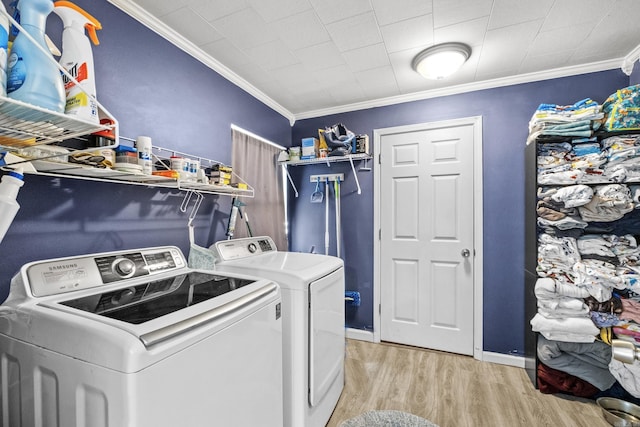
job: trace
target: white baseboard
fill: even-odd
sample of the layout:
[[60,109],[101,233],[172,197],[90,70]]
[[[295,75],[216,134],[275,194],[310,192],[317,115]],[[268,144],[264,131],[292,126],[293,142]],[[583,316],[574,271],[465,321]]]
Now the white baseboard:
[[505,365],[512,366],[525,369],[525,358],[520,356],[516,356],[499,353],[491,352],[482,352],[482,361],[487,362]]
[[346,338],[351,339],[370,342],[375,342],[373,332],[365,330],[350,328],[346,328]]

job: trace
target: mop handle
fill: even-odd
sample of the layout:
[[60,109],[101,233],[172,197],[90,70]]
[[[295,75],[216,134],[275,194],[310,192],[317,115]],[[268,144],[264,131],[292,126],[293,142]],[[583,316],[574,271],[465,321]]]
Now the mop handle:
[[325,255],[329,255],[329,196],[329,181],[327,177],[325,185],[325,197],[326,201],[325,206]]
[[338,177],[334,182],[335,211],[335,217],[336,225],[335,223],[336,231],[336,254],[339,259],[340,257],[340,210],[339,199],[340,195],[339,191],[340,185],[340,181]]

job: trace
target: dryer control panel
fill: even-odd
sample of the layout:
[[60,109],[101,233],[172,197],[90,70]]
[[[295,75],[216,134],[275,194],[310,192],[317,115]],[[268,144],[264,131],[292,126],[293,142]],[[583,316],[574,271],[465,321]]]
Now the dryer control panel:
[[262,236],[260,237],[254,237],[222,241],[216,243],[210,247],[218,261],[226,261],[235,260],[277,251],[274,241],[269,236]]
[[23,274],[26,269],[27,284],[33,296],[41,297],[97,287],[112,283],[137,277],[151,275],[162,272],[186,268],[187,264],[181,251],[176,247],[159,247],[145,249],[88,255],[43,261],[28,264],[23,267]]

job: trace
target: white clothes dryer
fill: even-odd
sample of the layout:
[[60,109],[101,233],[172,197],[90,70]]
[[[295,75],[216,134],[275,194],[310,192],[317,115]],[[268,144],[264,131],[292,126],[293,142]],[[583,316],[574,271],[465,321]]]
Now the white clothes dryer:
[[216,271],[225,274],[246,274],[273,281],[280,285],[282,295],[284,420],[284,427],[325,427],[335,407],[344,387],[345,321],[344,295],[345,289],[344,264],[342,259],[324,255],[278,251],[271,237],[251,237],[217,242],[211,248],[216,259]]
[[279,288],[275,282],[231,274],[226,275],[189,269],[178,247],[168,246],[55,259],[26,264],[12,280],[9,297],[0,307],[0,415],[1,425],[15,427],[56,426],[142,427],[282,426],[282,339],[281,300]]

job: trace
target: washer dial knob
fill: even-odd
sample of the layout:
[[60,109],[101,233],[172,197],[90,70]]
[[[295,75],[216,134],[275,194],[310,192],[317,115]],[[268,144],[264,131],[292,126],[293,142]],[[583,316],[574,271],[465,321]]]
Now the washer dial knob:
[[253,254],[254,253],[257,251],[257,245],[256,247],[255,243],[250,243],[247,248],[249,252]]
[[126,278],[131,277],[135,273],[136,267],[135,263],[131,260],[127,258],[119,258],[114,261],[113,265],[113,269],[114,273],[121,277]]

